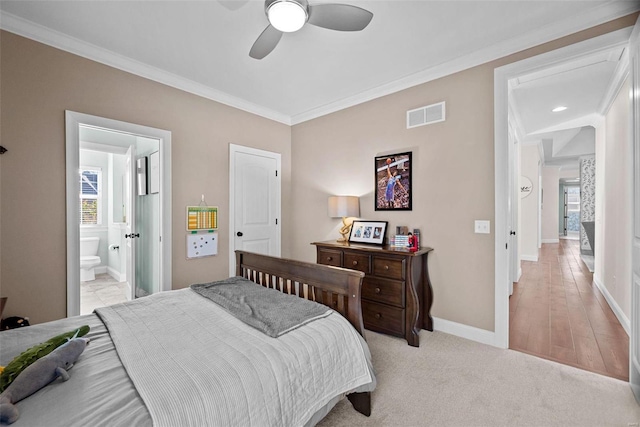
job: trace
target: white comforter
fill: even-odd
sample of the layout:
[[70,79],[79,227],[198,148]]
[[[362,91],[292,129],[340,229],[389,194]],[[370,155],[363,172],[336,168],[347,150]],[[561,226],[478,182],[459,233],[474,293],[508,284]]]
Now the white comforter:
[[368,351],[362,347],[358,334],[343,317],[335,313],[277,338],[272,338],[236,319],[219,306],[188,289],[152,295],[126,304],[100,309],[99,314],[105,323],[125,368],[145,403],[156,426],[302,426],[321,408],[336,396],[374,381],[367,362]]

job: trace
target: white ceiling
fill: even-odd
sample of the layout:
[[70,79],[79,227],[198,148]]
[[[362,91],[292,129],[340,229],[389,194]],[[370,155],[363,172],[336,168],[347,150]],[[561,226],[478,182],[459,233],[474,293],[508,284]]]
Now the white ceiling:
[[[515,52],[639,10],[638,1],[466,1],[344,0],[374,13],[372,23],[362,32],[344,33],[306,25],[297,33],[285,34],[276,49],[262,61],[248,57],[249,49],[267,24],[261,0],[158,1],[4,1],[0,3],[0,27],[92,59],[288,124],[294,124]],[[593,67],[602,75],[611,71],[607,63]],[[534,129],[544,125],[533,120],[526,126]],[[328,0],[309,0],[314,5]],[[528,90],[528,83],[523,83],[522,92]]]
[[[595,126],[600,117],[604,114],[609,102],[615,94],[617,80],[622,78],[627,58],[626,46],[619,42],[608,48],[600,49],[591,54],[569,59],[550,67],[517,78],[510,81],[509,101],[520,132],[525,142],[541,144],[544,163],[547,166],[559,166],[565,170],[572,169],[577,177],[580,156],[595,154]],[[623,31],[620,35],[620,40],[628,41],[629,31]],[[561,112],[553,112],[552,108],[563,106],[567,109]]]
[[[546,132],[562,123],[572,121],[588,115],[597,112],[613,78],[625,50],[621,46],[616,48],[573,61],[518,78],[512,85],[513,100],[522,118],[522,125],[524,133],[531,134]],[[555,113],[551,110],[560,105],[566,106],[567,110]]]

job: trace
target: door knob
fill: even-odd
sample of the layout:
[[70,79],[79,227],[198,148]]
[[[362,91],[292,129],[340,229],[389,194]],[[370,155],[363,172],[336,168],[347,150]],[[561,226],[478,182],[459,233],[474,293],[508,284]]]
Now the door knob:
[[240,231],[236,233],[238,234],[237,235],[238,237],[242,237],[243,235],[244,234]]

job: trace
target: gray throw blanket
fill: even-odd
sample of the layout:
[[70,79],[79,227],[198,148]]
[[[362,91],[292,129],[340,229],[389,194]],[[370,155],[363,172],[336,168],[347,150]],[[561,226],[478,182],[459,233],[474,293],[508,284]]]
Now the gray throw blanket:
[[216,303],[224,308],[238,319],[272,337],[276,338],[314,320],[328,316],[332,311],[326,306],[275,290],[267,288],[241,277],[233,277],[225,280],[204,284],[195,284],[190,286],[192,290]]

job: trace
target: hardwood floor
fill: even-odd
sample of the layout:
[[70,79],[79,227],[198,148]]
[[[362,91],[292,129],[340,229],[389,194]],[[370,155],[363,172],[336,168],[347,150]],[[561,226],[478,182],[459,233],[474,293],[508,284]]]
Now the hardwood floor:
[[510,299],[510,348],[547,359],[627,381],[629,377],[629,338],[601,293],[593,283],[593,276],[580,258],[579,240],[561,240],[559,244],[543,244],[538,262],[522,261],[522,275],[520,281],[514,284],[514,292]]

